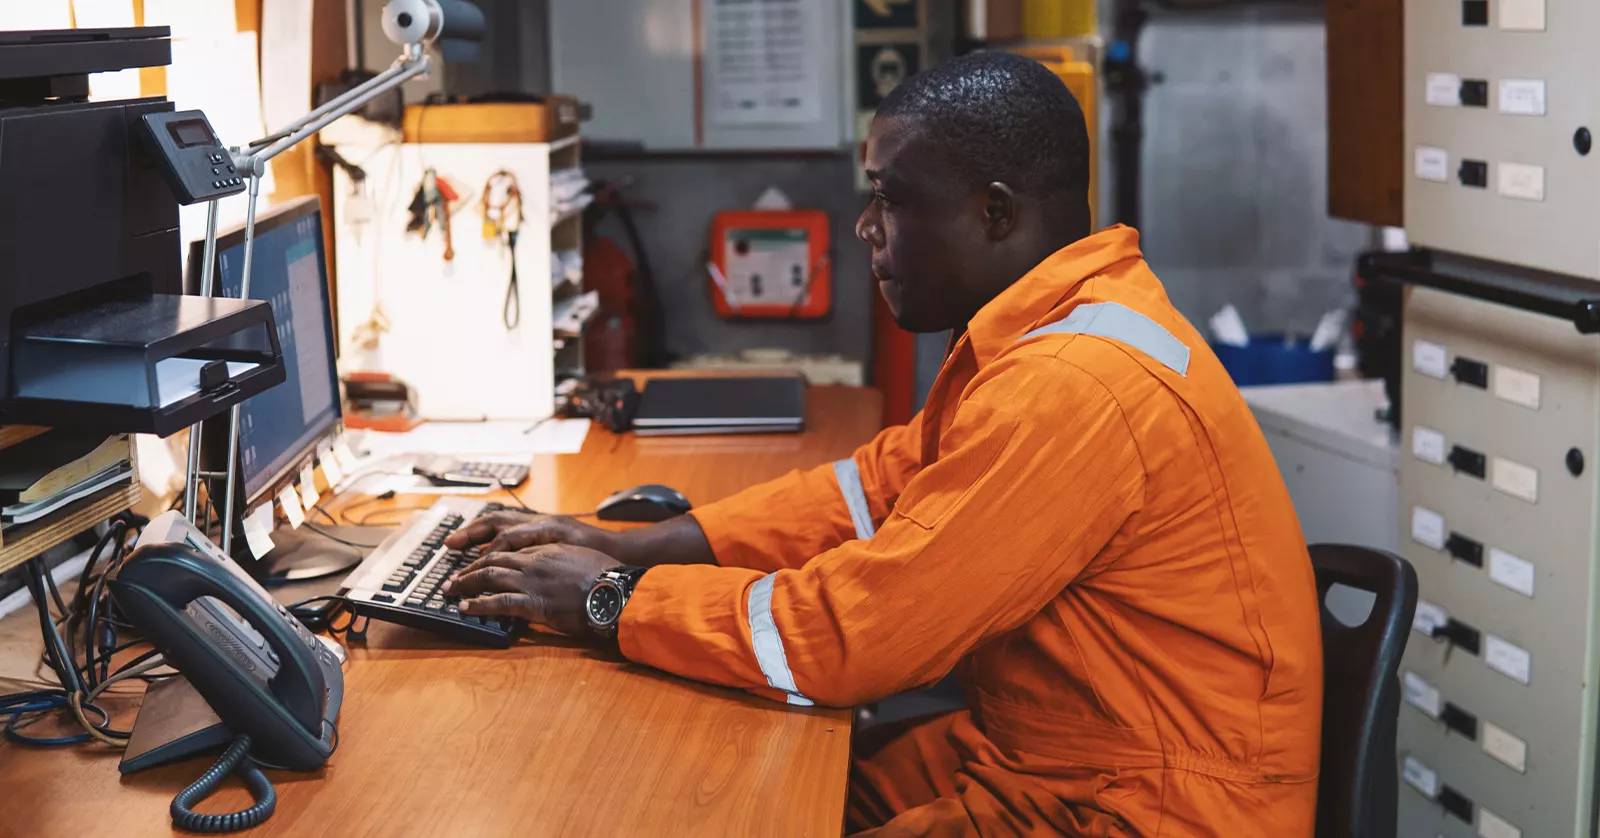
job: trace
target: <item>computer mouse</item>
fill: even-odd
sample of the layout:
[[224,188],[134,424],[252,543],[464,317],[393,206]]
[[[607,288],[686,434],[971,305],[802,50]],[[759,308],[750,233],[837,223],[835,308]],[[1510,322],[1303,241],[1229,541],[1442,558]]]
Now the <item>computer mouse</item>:
[[684,514],[692,509],[692,505],[680,492],[660,484],[648,484],[617,492],[609,497],[599,505],[596,515],[600,520],[626,522],[658,522]]

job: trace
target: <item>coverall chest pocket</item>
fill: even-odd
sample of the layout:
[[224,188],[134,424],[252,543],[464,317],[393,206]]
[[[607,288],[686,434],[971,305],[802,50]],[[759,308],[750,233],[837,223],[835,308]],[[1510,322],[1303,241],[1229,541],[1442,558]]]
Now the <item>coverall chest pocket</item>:
[[993,428],[944,453],[909,482],[894,506],[894,513],[927,530],[935,529],[956,510],[975,502],[982,502],[990,484],[996,481],[993,473],[1016,429],[1016,422],[1008,422],[1002,427]]

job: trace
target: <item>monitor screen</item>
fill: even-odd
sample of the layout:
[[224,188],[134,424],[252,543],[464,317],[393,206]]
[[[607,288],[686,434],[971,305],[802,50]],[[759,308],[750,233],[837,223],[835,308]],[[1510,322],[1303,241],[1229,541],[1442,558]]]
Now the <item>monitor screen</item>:
[[[239,423],[239,459],[245,503],[252,503],[313,452],[312,448],[332,431],[340,417],[340,395],[335,366],[333,328],[324,258],[320,213],[315,202],[305,202],[286,212],[258,220],[249,298],[270,302],[286,367],[286,381],[241,403]],[[217,266],[220,294],[238,298],[243,279],[244,249],[242,232],[219,239]]]

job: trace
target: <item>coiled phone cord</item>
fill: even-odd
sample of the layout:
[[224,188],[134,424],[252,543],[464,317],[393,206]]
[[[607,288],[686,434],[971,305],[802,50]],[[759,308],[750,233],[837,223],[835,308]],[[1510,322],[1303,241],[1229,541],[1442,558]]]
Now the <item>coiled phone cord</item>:
[[[210,769],[175,797],[170,808],[173,824],[181,830],[202,833],[218,833],[238,831],[260,825],[273,815],[277,800],[275,789],[270,781],[248,755],[251,743],[249,735],[239,735]],[[256,802],[249,808],[229,814],[202,814],[192,811],[191,806],[210,796],[229,773],[238,773],[246,784]]]

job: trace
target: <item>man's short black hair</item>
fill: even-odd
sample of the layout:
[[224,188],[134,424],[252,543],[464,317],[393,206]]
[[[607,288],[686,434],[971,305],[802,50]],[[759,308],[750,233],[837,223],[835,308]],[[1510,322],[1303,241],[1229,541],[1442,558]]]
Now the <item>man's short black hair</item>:
[[998,180],[1021,194],[1030,194],[1056,210],[1053,220],[1083,227],[1088,232],[1089,149],[1085,117],[1079,104],[1060,78],[1037,61],[1005,51],[984,51],[961,56],[929,70],[915,74],[891,91],[876,111],[879,118],[898,117],[918,121],[956,172],[976,189]]

